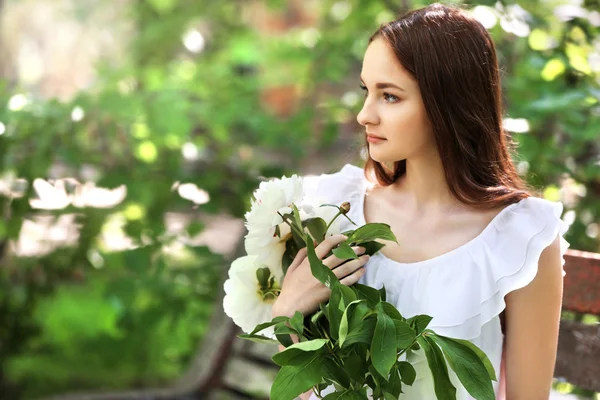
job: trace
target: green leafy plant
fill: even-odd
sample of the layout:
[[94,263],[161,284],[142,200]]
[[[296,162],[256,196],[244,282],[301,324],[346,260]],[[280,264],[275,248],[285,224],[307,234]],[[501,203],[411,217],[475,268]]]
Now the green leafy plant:
[[[258,325],[251,333],[239,335],[243,339],[281,343],[287,348],[272,357],[281,368],[271,389],[271,398],[278,400],[290,400],[313,387],[319,398],[330,399],[367,399],[367,387],[372,390],[372,399],[397,399],[402,392],[403,385],[412,385],[417,374],[410,362],[401,359],[402,355],[422,348],[433,376],[437,399],[456,399],[456,390],[450,380],[447,367],[452,368],[467,391],[478,400],[495,398],[491,381],[496,379],[494,368],[484,352],[469,341],[442,336],[427,328],[433,317],[420,315],[405,319],[394,305],[386,301],[386,288],[377,289],[357,283],[350,287],[343,285],[329,267],[323,264],[315,252],[314,236],[324,240],[326,231],[319,228],[330,226],[321,217],[304,224],[300,219],[298,210],[294,204],[291,214],[283,215],[290,224],[294,242],[301,243],[306,247],[312,274],[332,291],[329,301],[320,305],[320,309],[308,317],[297,311],[293,317],[276,317],[272,321]],[[357,258],[351,246],[365,246],[367,254],[372,255],[384,246],[377,239],[397,241],[388,224],[372,223],[345,232],[347,239],[330,252],[343,260]],[[277,341],[257,333],[273,326]],[[350,205],[344,202],[335,218],[346,215]],[[324,396],[320,393],[329,385],[335,386],[335,392]],[[313,227],[309,233],[303,233],[303,225]],[[295,344],[291,335],[295,335],[299,340]]]

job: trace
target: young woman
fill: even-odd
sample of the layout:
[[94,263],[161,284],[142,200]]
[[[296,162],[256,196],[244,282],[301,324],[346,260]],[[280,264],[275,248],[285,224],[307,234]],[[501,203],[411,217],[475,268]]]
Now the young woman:
[[[308,178],[312,193],[333,203],[351,202],[350,218],[358,224],[382,222],[390,225],[399,243],[389,242],[378,254],[345,263],[333,256],[323,260],[346,285],[357,282],[379,288],[385,284],[389,299],[406,318],[420,313],[434,317],[429,327],[441,335],[470,340],[485,352],[494,366],[499,381],[493,383],[497,398],[512,400],[547,400],[550,392],[556,354],[563,284],[563,255],[568,244],[562,237],[567,227],[560,219],[563,205],[532,196],[518,175],[511,160],[508,135],[502,128],[502,104],[499,71],[494,44],[485,28],[466,13],[458,9],[436,4],[412,12],[381,27],[371,38],[363,60],[361,85],[365,93],[364,106],[356,118],[365,129],[369,157],[364,170],[348,164],[337,173]],[[312,276],[305,252],[301,252],[287,272],[273,315],[293,315],[295,309],[307,314],[316,310],[320,302],[327,300],[330,291]],[[418,352],[409,360],[417,369],[417,379],[411,387],[405,385],[400,399],[435,399],[432,377],[423,354]],[[345,238],[336,234],[317,246],[317,254],[321,258]],[[450,375],[460,400],[471,398],[451,370]],[[308,391],[301,398],[317,399]]]

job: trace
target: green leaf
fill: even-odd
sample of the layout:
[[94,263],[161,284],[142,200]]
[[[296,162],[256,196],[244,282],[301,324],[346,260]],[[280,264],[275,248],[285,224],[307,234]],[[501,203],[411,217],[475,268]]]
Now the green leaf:
[[295,240],[286,240],[286,250],[282,257],[282,264],[283,274],[286,274],[289,267],[298,253],[299,249]]
[[291,335],[297,335],[297,332],[286,324],[286,322],[279,322],[275,327],[274,331],[277,339],[283,346],[288,347],[294,344],[294,342],[291,337]]
[[310,263],[311,271],[314,277],[322,283],[328,288],[333,290],[334,286],[340,284],[338,279],[335,275],[330,268],[323,264],[321,260],[317,257],[314,246],[313,241],[310,235],[306,234],[305,240],[306,238],[307,255]]
[[289,365],[291,360],[298,356],[302,353],[311,352],[315,352],[321,349],[324,345],[330,341],[327,339],[316,339],[309,341],[296,343],[288,347],[280,352],[275,354],[272,358],[274,362],[278,365],[282,366]]
[[408,319],[407,322],[409,325],[415,329],[417,335],[424,331],[432,320],[432,317],[427,315],[418,315]]
[[275,333],[278,334],[294,335],[298,335],[298,333],[295,329],[288,326],[284,324],[278,324],[275,328]]
[[323,373],[325,378],[329,378],[343,387],[349,390],[351,383],[350,378],[345,368],[338,365],[329,356],[323,360]]
[[348,305],[345,309],[340,322],[339,332],[339,336],[338,340],[339,342],[339,346],[342,347],[345,340],[347,336],[349,329],[349,321],[350,317],[349,316],[353,311],[354,308],[359,304],[366,301],[364,300],[355,300]]
[[322,311],[328,322],[329,320],[330,322],[329,311],[329,303],[326,304],[325,302],[321,303],[320,302],[319,308],[320,306],[320,311]]
[[363,298],[363,302],[359,303],[349,317],[349,330],[355,329],[359,327],[363,322],[368,313],[372,313],[375,312],[371,310]]
[[[329,332],[328,326],[328,322],[325,317],[324,313],[320,309],[316,318],[311,318],[308,329],[308,334],[305,332],[305,336],[311,338],[318,338],[325,337],[324,332]],[[304,331],[306,332],[306,327]]]
[[386,314],[380,311],[377,315],[377,321],[371,347],[371,353],[373,365],[374,367],[382,376],[387,377],[397,358],[396,345],[396,329],[393,320]]
[[322,364],[324,357],[322,354],[317,353],[308,361],[304,365],[298,366],[285,366],[280,369],[271,388],[270,394],[270,398],[280,400],[293,400],[298,396],[311,388],[321,382],[323,372],[322,368]]
[[276,333],[276,337],[280,344],[281,344],[286,348],[294,344],[294,342],[289,334],[286,334]]
[[373,341],[377,319],[375,318],[370,318],[365,320],[356,328],[352,328],[345,339],[344,343],[344,347],[347,347],[353,344],[358,343],[362,343],[366,344],[370,346]]
[[279,343],[275,340],[262,335],[243,334],[239,334],[238,337],[242,339],[248,340],[259,343]]
[[495,396],[490,375],[483,362],[475,352],[469,347],[457,341],[435,335],[431,335],[427,337],[438,345],[445,355],[449,365],[454,371],[462,384],[471,396],[479,400],[494,400]]
[[325,315],[322,309],[320,309],[314,313],[310,318],[311,323],[316,324],[320,317],[321,318],[325,316]]
[[334,255],[339,258],[343,260],[352,259],[357,259],[358,257],[354,250],[352,248],[348,243],[344,242],[343,242],[341,243],[340,243],[338,247],[337,247],[332,250]]
[[435,392],[438,400],[456,400],[456,389],[452,384],[449,377],[446,362],[440,349],[435,343],[429,341],[427,336],[421,336],[418,340],[425,353],[429,367],[433,377]]
[[305,221],[303,223],[308,229],[313,238],[319,243],[324,240],[327,226],[327,224],[322,218],[316,217],[318,218],[312,218]]
[[492,364],[485,352],[484,352],[478,347],[470,341],[442,336],[435,334],[434,338],[439,338],[445,341],[457,342],[471,349],[478,357],[483,363],[486,369],[488,376],[490,380],[497,381],[496,373]]
[[331,336],[334,340],[338,340],[339,330],[342,318],[345,308],[344,304],[345,304],[342,294],[342,290],[341,288],[345,285],[337,284],[332,290],[328,306],[328,312],[330,329],[329,330]]
[[280,356],[281,353],[276,353],[272,358],[274,363],[280,367],[287,366],[299,366],[303,365],[311,360],[313,356],[317,353],[316,351],[308,352],[297,351],[289,354],[284,357]]
[[368,398],[365,393],[355,390],[347,390],[340,392],[334,392],[327,395],[322,400],[367,400]]
[[373,365],[369,365],[368,369],[374,383],[375,384],[371,386],[373,390],[373,398],[379,398],[383,391],[383,388],[387,381],[377,370]]
[[399,363],[398,361],[398,369],[401,376],[402,381],[406,384],[410,386],[413,384],[416,378],[416,372],[413,366],[408,362],[404,361],[400,361]]
[[347,356],[344,361],[344,365],[347,372],[351,379],[352,379],[360,384],[364,383],[365,376],[368,370],[366,360],[366,355],[364,354],[361,356],[355,353],[354,353]]
[[362,245],[364,243],[372,241],[376,239],[381,239],[393,241],[397,243],[397,239],[390,229],[390,227],[388,224],[378,223],[370,223],[358,228],[350,235],[346,241],[348,244],[354,243],[358,245]]
[[304,317],[302,313],[298,311],[296,311],[294,315],[289,321],[290,326],[297,332],[298,336],[302,336],[304,333]]
[[348,237],[355,231],[351,229],[352,230],[346,230],[348,231],[341,232],[341,234],[347,237]]
[[[304,234],[304,232],[299,232],[294,229],[293,229],[291,233],[292,233],[292,237],[294,244],[296,248],[300,249],[306,246],[306,240]],[[311,235],[306,234],[309,236]],[[312,239],[313,238],[309,239],[312,240]]]
[[[282,214],[283,220],[287,222],[290,226],[291,231],[294,244],[294,248],[298,250],[306,246],[305,235],[304,229],[303,229],[302,225],[298,225],[298,223],[296,219],[293,211],[290,213]],[[287,243],[291,242],[287,239],[286,244],[287,249]]]
[[396,329],[396,345],[398,350],[407,349],[415,340],[417,335],[414,329],[412,329],[408,323],[404,321],[394,320],[394,324]]
[[256,326],[254,330],[251,333],[252,335],[256,333],[274,325],[276,325],[283,322],[287,322],[290,318],[286,316],[279,316],[274,318],[273,317],[272,321],[263,323]]
[[[397,400],[402,392],[402,381],[400,375],[399,376],[398,363],[392,368],[389,379],[389,383],[385,389],[391,394],[393,399]],[[385,396],[387,397],[388,392]]]
[[381,297],[381,292],[376,289],[372,287],[358,283],[357,283],[352,286],[358,292],[358,298],[362,298],[366,299],[370,307],[375,307],[376,304],[383,300]]
[[331,290],[329,301],[329,307],[330,305],[329,313],[330,318],[333,312],[332,308],[334,308],[336,313],[339,313],[340,319],[345,307],[342,305],[344,304],[343,300],[342,291],[341,287],[344,285],[335,285]]
[[357,300],[359,298],[358,297],[355,291],[351,288],[345,285],[340,284],[338,288],[342,296],[342,298],[344,302],[344,308],[352,302]]
[[297,207],[294,203],[292,203],[292,207],[294,220],[294,223],[299,230],[302,231],[302,221],[300,215],[300,213]]
[[387,294],[386,291],[385,286],[383,286],[379,289],[380,297],[381,301],[386,301]]
[[373,241],[369,241],[371,242],[364,242],[359,245],[365,248],[365,254],[367,254],[371,256],[379,251],[384,247],[387,246],[384,244],[379,242]]
[[388,303],[383,301],[379,303],[378,303],[376,307],[377,310],[382,312],[386,314],[391,318],[394,320],[403,321],[405,320],[395,306],[390,303]]

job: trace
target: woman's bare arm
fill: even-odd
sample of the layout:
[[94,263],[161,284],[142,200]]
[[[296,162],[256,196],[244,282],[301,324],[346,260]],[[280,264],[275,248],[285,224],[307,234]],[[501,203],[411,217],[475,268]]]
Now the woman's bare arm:
[[560,236],[543,251],[539,259],[537,275],[532,282],[523,288],[509,293],[506,297],[506,400],[545,400],[549,398],[556,358],[563,289],[562,260],[560,253]]

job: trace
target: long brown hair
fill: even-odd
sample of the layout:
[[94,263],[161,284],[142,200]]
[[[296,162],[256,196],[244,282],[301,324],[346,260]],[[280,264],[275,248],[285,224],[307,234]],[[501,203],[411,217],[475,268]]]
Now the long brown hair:
[[[486,29],[475,19],[462,10],[435,3],[426,7],[409,12],[397,20],[384,24],[371,36],[369,43],[378,38],[384,39],[392,48],[398,60],[418,83],[426,111],[431,124],[450,190],[459,201],[480,208],[492,208],[513,203],[530,196],[530,189],[520,177],[511,159],[511,152],[514,146],[510,134],[502,128],[502,95],[498,63],[494,43]],[[386,187],[406,173],[406,160],[396,161],[392,170],[369,157],[365,166],[365,177],[374,173],[379,184]]]

